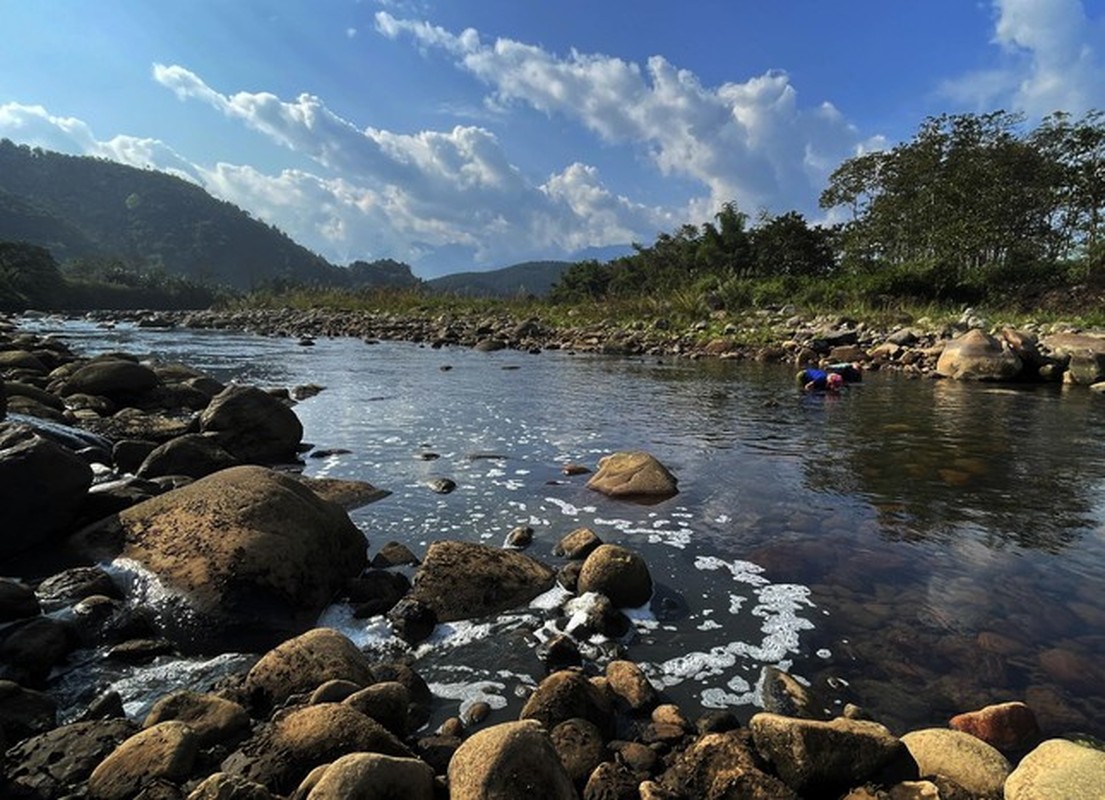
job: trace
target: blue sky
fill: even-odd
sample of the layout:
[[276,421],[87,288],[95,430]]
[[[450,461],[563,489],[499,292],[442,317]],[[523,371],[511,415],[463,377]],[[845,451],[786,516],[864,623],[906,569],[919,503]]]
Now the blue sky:
[[46,0],[41,3],[0,0],[0,137],[44,148],[173,171],[274,225],[336,264],[390,257],[409,263],[422,278],[460,270],[496,268],[525,260],[570,258],[589,249],[653,241],[659,232],[706,221],[728,200],[751,215],[799,210],[814,222],[825,218],[816,201],[833,168],[853,154],[908,139],[927,115],[1002,109],[1023,111],[1030,123],[1057,109],[1079,114],[1105,106],[1105,0],[686,0],[544,0],[188,0]]

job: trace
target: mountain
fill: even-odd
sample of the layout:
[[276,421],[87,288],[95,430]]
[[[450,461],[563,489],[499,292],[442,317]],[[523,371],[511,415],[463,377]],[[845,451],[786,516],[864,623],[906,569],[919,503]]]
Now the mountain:
[[491,271],[454,273],[426,281],[428,287],[435,291],[466,296],[491,297],[544,296],[573,262],[565,261],[531,261]]
[[66,155],[18,145],[4,138],[0,143],[0,241],[23,241],[47,248],[60,264],[73,259],[115,258],[132,267],[155,268],[193,280],[247,290],[272,281],[347,285],[349,278],[346,273],[231,203],[217,200],[196,185],[166,173],[137,169],[102,159]]

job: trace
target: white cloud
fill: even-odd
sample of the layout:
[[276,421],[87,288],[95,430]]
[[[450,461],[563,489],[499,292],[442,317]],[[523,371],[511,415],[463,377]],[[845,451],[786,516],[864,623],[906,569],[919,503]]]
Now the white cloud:
[[1105,68],[1100,51],[1105,19],[1090,19],[1081,0],[993,0],[995,16],[994,42],[1001,50],[1000,64],[947,82],[942,88],[943,95],[983,111],[1001,107],[1023,111],[1033,118],[1040,118],[1059,109],[1077,115],[1093,108],[1105,106]]

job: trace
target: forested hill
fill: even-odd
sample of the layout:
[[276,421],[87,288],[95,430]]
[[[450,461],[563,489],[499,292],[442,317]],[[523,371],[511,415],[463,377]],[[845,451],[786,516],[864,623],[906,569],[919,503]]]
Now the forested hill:
[[271,282],[347,284],[346,273],[300,245],[274,227],[254,219],[235,205],[213,198],[198,186],[166,173],[133,168],[102,159],[65,155],[22,146],[5,139],[0,140],[0,241],[24,241],[47,248],[59,264],[78,259],[116,259],[135,269],[158,269],[196,282],[224,285],[246,290]]
[[535,261],[522,263],[500,269],[483,272],[465,272],[450,274],[427,282],[431,289],[465,296],[494,297],[545,296],[573,263],[565,261]]

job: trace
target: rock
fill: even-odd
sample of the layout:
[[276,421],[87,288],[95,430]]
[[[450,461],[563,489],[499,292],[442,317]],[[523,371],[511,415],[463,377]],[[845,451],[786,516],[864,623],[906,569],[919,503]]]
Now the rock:
[[52,668],[65,660],[68,655],[78,644],[76,633],[70,623],[43,616],[22,624],[9,633],[0,645],[0,677],[14,680],[25,685],[39,687],[44,686]]
[[416,644],[428,638],[432,633],[437,624],[438,619],[434,609],[416,597],[408,595],[399,600],[387,613],[387,619],[396,634],[409,644]]
[[300,786],[295,796],[311,800],[391,800],[398,797],[407,800],[434,800],[434,770],[428,765],[417,758],[400,758],[374,753],[352,753],[339,758],[331,764],[318,768]]
[[43,374],[47,373],[47,367],[38,357],[28,351],[20,349],[0,350],[0,372],[12,370],[26,370]]
[[582,795],[583,800],[637,800],[641,797],[638,787],[641,780],[623,765],[608,761],[597,765],[587,778]]
[[60,390],[62,397],[79,393],[102,396],[117,401],[128,401],[147,392],[160,384],[160,380],[152,369],[129,359],[117,357],[104,356],[95,358],[79,368],[66,380]]
[[342,702],[362,688],[359,684],[343,679],[332,679],[321,684],[312,692],[307,702],[311,705],[330,702]]
[[1021,702],[1010,702],[987,706],[979,710],[956,715],[948,722],[951,728],[973,735],[995,748],[1004,751],[1018,750],[1029,747],[1039,741],[1041,734],[1035,715],[1029,707]]
[[634,712],[647,711],[657,705],[659,698],[657,692],[639,666],[632,662],[624,660],[614,660],[607,664],[605,671],[608,686],[613,694],[627,705]]
[[413,552],[403,544],[392,541],[382,546],[372,560],[371,564],[374,568],[383,569],[400,566],[416,565],[420,562]]
[[739,798],[743,800],[799,800],[798,795],[779,779],[763,771],[746,735],[735,732],[708,734],[697,739],[674,759],[672,765],[662,774],[657,782],[660,788],[670,794],[650,794],[651,797]]
[[579,671],[573,670],[560,670],[545,677],[526,701],[520,714],[522,720],[534,719],[545,726],[546,730],[551,730],[561,723],[574,718],[582,718],[596,725],[605,736],[612,734],[613,716],[613,707],[609,697]]
[[648,453],[638,451],[615,453],[600,459],[597,471],[587,483],[587,487],[612,497],[667,498],[678,493],[677,480],[661,463]]
[[346,586],[346,595],[348,602],[352,605],[355,618],[365,618],[385,614],[395,606],[410,589],[410,581],[401,573],[375,569],[350,580]]
[[0,679],[0,729],[6,737],[9,746],[15,741],[50,730],[57,724],[57,703],[50,695],[31,689],[26,688],[12,681]]
[[438,621],[446,622],[494,614],[523,605],[552,586],[556,575],[549,567],[519,552],[459,541],[439,541],[431,544],[415,576],[411,596],[433,610]]
[[479,731],[463,742],[450,760],[448,774],[450,800],[483,800],[532,797],[544,800],[576,800],[578,795],[545,730],[536,721],[524,720],[499,724]]
[[426,481],[425,485],[437,494],[448,494],[456,489],[456,482],[447,478],[434,478]]
[[757,751],[773,764],[776,773],[794,791],[802,794],[814,788],[823,792],[835,788],[842,790],[861,784],[877,775],[882,769],[905,756],[905,747],[884,727],[876,723],[839,718],[826,722],[786,717],[762,711],[753,716],[749,724]]
[[93,478],[92,470],[88,464],[69,449],[34,434],[24,426],[17,426],[14,430],[9,426],[0,439],[0,484],[4,491],[4,522],[0,540],[0,560],[37,547],[59,534],[65,533],[78,516]]
[[1087,385],[1105,380],[1105,336],[1082,333],[1061,333],[1046,337],[1040,342],[1040,346],[1065,365],[1064,380],[1070,383]]
[[1066,740],[1052,739],[1042,743],[1024,757],[1006,780],[1004,786],[1004,800],[1096,800],[1102,796],[1102,789],[1105,785],[1105,752],[1080,745]]
[[200,748],[207,748],[215,745],[235,741],[249,731],[250,723],[249,715],[239,704],[213,694],[203,694],[187,690],[182,690],[165,695],[155,702],[142,725],[149,728],[164,721],[175,720],[185,723],[195,733]]
[[900,739],[916,762],[921,777],[937,775],[949,778],[966,789],[979,795],[1000,798],[1002,794],[1002,787],[1011,770],[1011,765],[1001,753],[978,738],[956,730],[937,728],[931,728],[908,732]]
[[262,390],[248,386],[230,386],[211,399],[210,403],[202,413],[199,420],[201,432],[214,434],[217,442],[225,449],[244,463],[273,463],[294,458],[303,433],[302,425],[291,408]]
[[965,380],[997,381],[1014,379],[1022,370],[1022,360],[1010,349],[993,337],[978,329],[972,329],[947,343],[937,362],[936,373],[946,377]]
[[46,579],[39,584],[35,591],[44,608],[51,611],[75,604],[91,596],[98,595],[122,600],[122,593],[108,574],[101,567],[76,567],[64,571]]
[[787,673],[772,665],[762,667],[759,684],[765,710],[782,716],[811,718],[812,705],[808,692],[804,686]]
[[115,464],[120,471],[131,473],[136,473],[144,461],[158,446],[157,442],[134,439],[123,439],[115,442],[112,447],[112,457]]
[[273,796],[265,786],[241,777],[218,772],[207,777],[188,795],[187,800],[274,800]]
[[595,724],[585,719],[573,718],[556,725],[549,733],[550,739],[561,761],[573,783],[580,787],[584,786],[592,772],[603,762],[608,760],[609,756],[601,732]]
[[277,713],[272,720],[221,763],[222,770],[260,783],[277,794],[291,793],[311,770],[349,753],[370,752],[400,757],[411,757],[411,753],[402,743],[374,721],[347,705],[334,703],[328,703],[295,708]]
[[556,634],[538,646],[537,655],[545,666],[547,672],[554,672],[573,667],[582,667],[583,661],[578,645],[573,637],[565,634]]
[[38,599],[34,590],[19,581],[0,577],[0,624],[37,616],[41,611]]
[[637,553],[619,545],[604,544],[595,549],[584,561],[580,574],[577,587],[579,592],[597,592],[607,596],[616,607],[636,608],[648,602],[652,594],[653,584],[647,565]]
[[335,503],[347,511],[353,510],[375,502],[391,495],[390,491],[380,489],[367,482],[332,478],[316,478],[299,475],[294,476],[324,500]]
[[168,593],[164,606],[156,607],[159,627],[168,635],[198,646],[229,642],[236,649],[262,649],[299,632],[312,623],[349,577],[360,573],[366,561],[364,537],[342,509],[321,499],[294,479],[260,466],[241,466],[222,471],[124,510],[114,519],[83,533],[85,549],[110,551],[150,572]]
[[603,543],[594,531],[588,528],[582,527],[570,532],[563,537],[554,549],[554,554],[575,560],[583,560]]
[[96,800],[129,800],[146,786],[160,779],[176,783],[184,781],[189,775],[198,752],[198,739],[189,727],[182,722],[166,721],[129,737],[94,769],[88,781],[89,795]]
[[144,459],[138,468],[137,476],[148,479],[171,475],[184,475],[197,479],[221,470],[238,465],[239,460],[217,444],[213,437],[199,434],[186,434],[159,445]]
[[532,543],[534,532],[532,527],[528,526],[518,526],[511,530],[506,537],[506,546],[518,549],[525,549]]
[[72,723],[29,738],[8,750],[4,757],[4,773],[13,786],[15,796],[46,800],[73,794],[86,782],[96,766],[139,730],[135,723],[124,719],[114,719]]
[[104,657],[113,661],[131,664],[148,664],[159,656],[179,653],[174,643],[166,638],[145,638],[124,641],[110,648]]
[[400,683],[407,689],[410,699],[408,710],[408,729],[414,730],[422,726],[428,721],[434,697],[428,685],[417,673],[406,664],[398,663],[377,663],[372,666],[373,683],[396,682]]
[[372,667],[367,657],[346,637],[330,628],[316,628],[284,642],[264,655],[249,671],[242,686],[253,705],[261,709],[280,705],[294,694],[307,692],[330,680],[341,679],[363,686],[374,681]]
[[409,708],[411,700],[410,691],[399,681],[383,681],[361,689],[345,698],[343,702],[376,721],[393,734],[399,737],[405,736],[409,728]]

